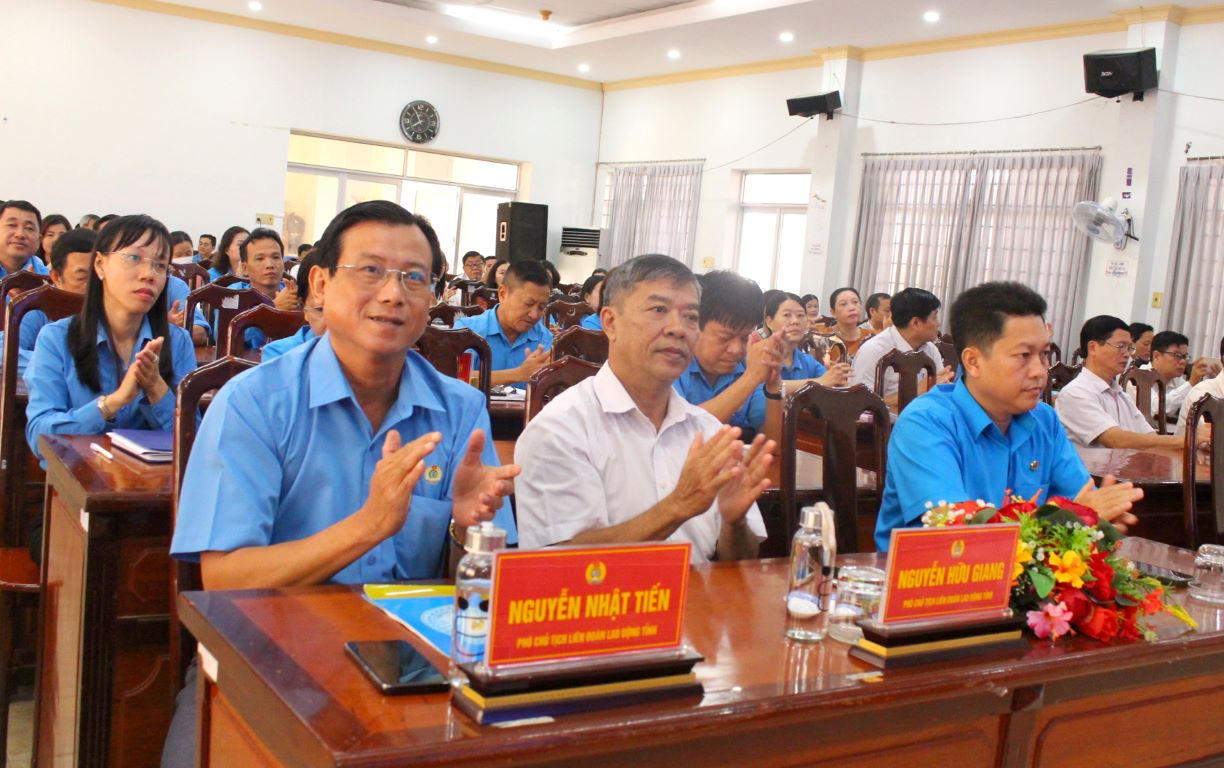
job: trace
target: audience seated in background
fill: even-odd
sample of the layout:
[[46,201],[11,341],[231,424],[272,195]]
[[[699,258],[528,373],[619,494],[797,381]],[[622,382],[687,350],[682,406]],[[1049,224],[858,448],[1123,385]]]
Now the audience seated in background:
[[810,380],[826,386],[842,386],[846,384],[850,371],[850,366],[843,362],[834,363],[828,369],[819,361],[799,348],[806,334],[807,318],[799,296],[779,291],[766,299],[764,313],[770,339],[777,339],[780,358],[780,376],[783,381],[795,382],[796,388]]
[[[934,342],[939,339],[940,327],[939,309],[942,302],[929,291],[908,287],[891,297],[891,319],[888,327],[862,344],[853,362],[852,384],[862,384],[874,392],[878,364],[885,355],[895,349],[903,352],[922,351],[930,357],[939,372],[935,383],[942,384],[953,380],[954,370],[944,362]],[[895,370],[890,369],[884,374],[884,392],[876,392],[893,408],[897,403],[899,377]],[[919,382],[925,381],[926,372],[920,371]]]
[[862,304],[858,291],[851,287],[841,287],[832,292],[829,305],[833,316],[834,323],[832,327],[824,326],[824,332],[831,332],[844,343],[851,362],[861,345],[874,334],[873,330],[859,326],[862,319]]
[[455,328],[469,328],[488,341],[492,355],[492,386],[511,384],[523,389],[528,378],[549,361],[553,337],[544,322],[552,281],[542,262],[523,260],[510,265],[498,290],[499,302],[494,309],[475,316],[457,318]]
[[881,333],[893,324],[891,302],[891,296],[886,293],[878,292],[870,295],[866,302],[867,324],[874,334]]
[[[1219,373],[1209,378],[1205,378],[1191,388],[1184,399],[1178,417],[1176,435],[1184,435],[1187,422],[1187,415],[1191,406],[1205,395],[1211,395],[1215,397],[1224,399],[1224,368]],[[1222,337],[1220,347],[1221,360],[1224,360],[1224,339]]]
[[[93,264],[96,234],[93,230],[78,229],[57,240],[50,253],[50,274],[53,284],[59,289],[79,294],[85,294]],[[18,375],[23,378],[34,350],[39,333],[49,323],[45,313],[36,309],[26,314],[21,322],[19,332]]]
[[819,332],[824,329],[821,318],[819,297],[814,294],[805,294],[801,299],[801,303],[804,307],[807,321],[805,330]]
[[1139,322],[1135,322],[1126,327],[1131,338],[1131,342],[1135,349],[1132,358],[1133,364],[1140,365],[1150,362],[1151,347],[1154,337],[1154,330],[1152,326]]
[[581,297],[595,311],[584,317],[580,322],[581,327],[591,330],[602,330],[602,321],[600,316],[603,285],[606,278],[605,274],[594,273],[583,282]]
[[193,263],[196,257],[194,252],[192,239],[188,233],[180,230],[171,232],[172,255],[172,263],[177,264],[186,264]]
[[774,299],[785,296],[787,292],[777,289],[763,290],[762,297],[762,316],[758,324],[749,337],[749,342],[754,343],[760,340],[770,337],[772,332],[768,322],[769,317],[768,308]]
[[262,347],[261,362],[268,362],[303,344],[315,336],[322,336],[326,330],[326,323],[323,317],[321,298],[310,293],[310,272],[319,262],[317,251],[312,251],[301,261],[297,282],[297,296],[303,307],[303,311],[307,325],[291,336],[269,342]]
[[25,378],[29,392],[26,437],[32,451],[42,460],[37,438],[43,434],[101,434],[117,428],[168,430],[173,426],[176,387],[183,376],[195,368],[194,350],[188,333],[168,321],[166,284],[170,255],[169,231],[159,222],[145,215],[116,217],[99,232],[83,309],[78,315],[47,324],[39,334]]
[[48,267],[50,263],[50,255],[55,241],[72,229],[66,216],[58,214],[51,214],[43,218],[41,225],[41,231],[40,244],[36,256]]
[[0,205],[0,278],[21,270],[27,270],[44,275],[48,274],[48,268],[35,255],[41,243],[41,214],[31,203],[21,200],[8,200]]
[[504,279],[505,274],[510,265],[509,261],[505,259],[497,259],[494,265],[489,268],[485,281],[486,288],[499,289]]
[[480,253],[473,250],[464,254],[461,265],[464,274],[453,281],[445,290],[443,297],[443,301],[451,305],[458,306],[465,304],[463,292],[454,284],[461,279],[472,281],[481,281],[484,270],[484,259]]
[[996,504],[1004,503],[1004,493],[1043,500],[1055,495],[1071,498],[1092,508],[1121,528],[1138,521],[1128,512],[1143,492],[1108,475],[1098,490],[1062,428],[1055,412],[1041,401],[1047,374],[1045,355],[1050,340],[1043,318],[1047,303],[1022,283],[985,283],[962,293],[951,307],[951,330],[964,375],[954,383],[942,384],[912,402],[898,417],[889,442],[885,488],[876,529],[876,548],[886,552],[893,528],[919,525],[928,503],[957,502],[980,499]]
[[231,273],[244,277],[240,267],[240,248],[249,235],[248,229],[238,226],[232,226],[223,233],[219,247],[213,255],[212,264],[209,270],[210,281],[214,281]]
[[97,231],[97,224],[99,217],[95,214],[84,214],[78,222],[78,228],[91,230],[92,231]]
[[284,272],[284,248],[279,233],[269,228],[257,228],[239,245],[239,258],[246,281],[233,284],[232,288],[243,289],[249,288],[273,300],[274,306],[278,309],[291,311],[299,309],[296,286],[286,286],[283,280]]
[[563,392],[533,418],[517,441],[515,457],[524,470],[515,487],[523,547],[538,547],[561,543],[594,544],[669,540],[692,542],[692,562],[754,558],[766,533],[755,500],[768,485],[766,477],[774,444],[758,435],[746,454],[737,429],[720,425],[709,413],[686,402],[672,388],[672,382],[686,370],[691,349],[698,340],[699,284],[687,267],[668,256],[648,255],[634,258],[610,272],[605,288],[603,316],[609,343],[609,359],[597,374]]
[[495,255],[491,255],[483,257],[483,265],[480,280],[483,283],[487,283],[491,273],[491,271],[499,261]]
[[780,411],[781,389],[780,367],[781,361],[780,340],[775,338],[750,342],[748,338],[764,313],[762,293],[756,283],[729,270],[708,272],[699,278],[699,333],[690,356],[686,355],[687,368],[675,380],[675,388],[684,399],[705,409],[722,422],[749,431],[761,430],[767,418],[767,410]]
[[1158,435],[1131,397],[1120,386],[1117,379],[1128,367],[1134,348],[1129,328],[1121,319],[1101,314],[1086,321],[1080,333],[1080,349],[1084,356],[1083,370],[1061,390],[1056,400],[1057,413],[1068,435],[1078,445],[1126,448],[1179,447],[1181,440],[1173,435]]
[[214,235],[210,234],[201,234],[198,239],[196,261],[209,260],[213,258],[216,246],[216,239]]
[[[1189,340],[1185,335],[1171,331],[1163,331],[1152,337],[1150,351],[1150,362],[1139,366],[1143,369],[1155,371],[1166,387],[1166,406],[1163,418],[1176,419],[1181,412],[1187,396],[1191,389],[1205,379],[1213,378],[1219,371],[1218,362],[1210,358],[1200,357],[1189,366],[1190,374],[1188,379],[1185,375],[1189,359]],[[1128,387],[1128,395],[1133,396],[1133,387]],[[1154,409],[1157,402],[1152,402]]]

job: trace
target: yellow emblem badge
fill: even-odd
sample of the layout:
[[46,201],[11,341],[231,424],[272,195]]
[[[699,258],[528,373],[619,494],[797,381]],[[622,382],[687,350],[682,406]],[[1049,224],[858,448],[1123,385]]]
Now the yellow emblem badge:
[[588,565],[585,571],[585,576],[586,582],[590,585],[599,585],[606,579],[606,565],[600,561],[594,561]]
[[441,467],[437,465],[431,465],[426,469],[425,476],[426,481],[432,484],[436,484],[441,481],[443,473]]

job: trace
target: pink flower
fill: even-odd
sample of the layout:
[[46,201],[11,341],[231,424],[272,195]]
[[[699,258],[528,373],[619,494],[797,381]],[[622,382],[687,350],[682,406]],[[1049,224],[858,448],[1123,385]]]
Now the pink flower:
[[1027,623],[1037,637],[1043,639],[1047,637],[1056,640],[1070,630],[1070,620],[1073,615],[1066,605],[1061,601],[1056,604],[1052,603],[1045,603],[1041,609],[1027,612]]

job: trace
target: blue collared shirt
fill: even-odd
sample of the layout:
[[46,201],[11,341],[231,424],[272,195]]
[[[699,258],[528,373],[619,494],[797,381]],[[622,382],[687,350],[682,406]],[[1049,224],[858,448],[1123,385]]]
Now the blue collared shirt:
[[[745,372],[745,364],[739,363],[733,372],[718,377],[711,386],[699,364],[697,358],[693,355],[688,368],[672,385],[687,402],[699,406],[718,395],[734,383]],[[764,423],[766,407],[763,385],[756,387],[744,403],[732,416],[728,423],[746,430],[759,430]]]
[[1074,498],[1091,476],[1066,435],[1053,408],[1040,402],[1034,410],[1014,417],[1004,436],[962,382],[939,385],[907,406],[897,420],[889,442],[885,488],[876,529],[876,548],[887,551],[892,528],[919,525],[927,501],[955,503],[978,499],[999,505],[1007,492],[1029,499],[1041,490],[1041,501],[1058,495]]
[[39,334],[29,366],[24,377],[28,388],[26,440],[45,468],[38,446],[38,437],[42,434],[100,434],[113,429],[135,429],[172,430],[177,386],[182,377],[196,368],[194,347],[185,329],[173,325],[169,327],[169,339],[162,345],[170,347],[173,359],[173,379],[167,394],[155,404],[150,404],[143,394],[119,410],[112,421],[104,420],[96,402],[99,397],[116,390],[124,373],[145,341],[154,339],[147,316],[143,321],[130,359],[121,371],[116,371],[116,359],[104,327],[100,324],[97,332],[98,368],[101,390],[90,389],[79,380],[74,359],[67,342],[68,329],[73,317],[68,317],[45,325]]
[[[504,333],[495,308],[472,317],[461,317],[456,319],[455,328],[469,328],[487,341],[491,349],[492,369],[496,371],[514,368],[522,364],[528,352],[541,346],[546,350],[551,349],[553,342],[553,336],[542,320],[520,335],[511,343]],[[526,386],[526,382],[516,382],[514,386],[522,388]],[[474,368],[478,368],[477,360]]]
[[[226,551],[300,540],[320,532],[357,511],[364,504],[388,431],[397,429],[405,444],[429,432],[440,431],[443,440],[424,461],[426,469],[414,490],[404,528],[341,569],[331,580],[337,583],[366,583],[441,576],[451,517],[453,481],[472,431],[479,428],[485,433],[484,464],[497,465],[484,396],[469,384],[441,375],[415,351],[407,355],[395,401],[375,433],[358,403],[331,345],[329,334],[309,341],[273,361],[238,375],[221,389],[205,415],[186,470],[171,552],[181,559],[195,561],[204,551]],[[496,523],[517,540],[508,499],[497,513]]]
[[599,312],[595,312],[584,317],[580,323],[580,327],[581,327],[591,330],[603,331],[602,320]]
[[[31,255],[27,260],[25,264],[20,270],[29,271],[42,275],[49,275],[49,268],[36,255]],[[0,264],[0,280],[9,274],[2,264]]]
[[308,324],[291,336],[270,342],[263,346],[261,361],[265,363],[283,355],[314,337],[312,330]]
[[208,273],[210,278],[210,282],[214,282],[229,273],[227,272],[221,272],[218,268],[214,266],[209,268]]
[[790,366],[783,365],[781,372],[781,378],[788,381],[817,378],[825,374],[827,368],[812,356],[796,348],[793,354],[793,360]]
[[[168,275],[166,287],[167,299],[167,310],[171,309],[177,300],[180,311],[186,309],[189,294],[191,289],[185,281],[173,275]],[[204,327],[207,333],[211,336],[212,332],[211,326],[198,303],[193,311],[193,319],[194,325]]]

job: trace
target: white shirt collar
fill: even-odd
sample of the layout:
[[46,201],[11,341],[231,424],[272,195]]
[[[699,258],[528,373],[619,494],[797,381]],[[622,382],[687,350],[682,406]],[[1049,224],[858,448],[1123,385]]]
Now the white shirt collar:
[[[600,406],[605,413],[626,413],[636,411],[645,418],[636,404],[608,363],[604,363],[594,378],[593,389]],[[692,411],[698,408],[685,401],[674,388],[668,386],[669,396],[667,413],[657,432],[661,433],[673,424],[682,422],[693,415]]]

